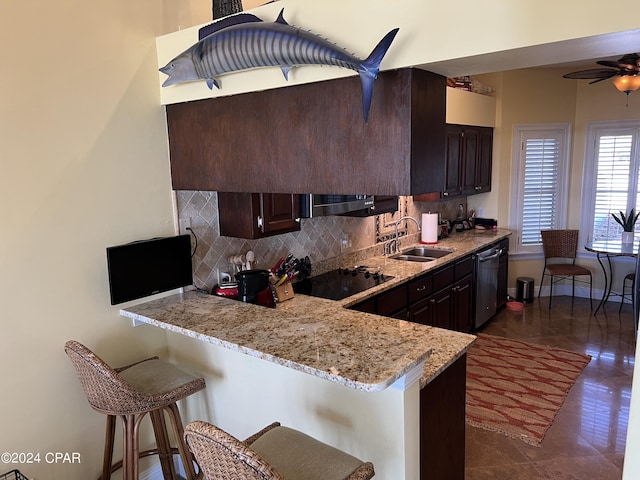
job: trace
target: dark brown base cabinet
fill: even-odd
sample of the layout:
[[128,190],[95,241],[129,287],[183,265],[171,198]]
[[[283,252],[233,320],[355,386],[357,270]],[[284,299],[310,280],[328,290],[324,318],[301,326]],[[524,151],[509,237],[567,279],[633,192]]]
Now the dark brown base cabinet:
[[250,239],[256,239],[283,233],[291,232],[300,230],[299,212],[299,195],[285,194],[241,193],[218,192],[218,202],[220,235]]
[[420,395],[420,480],[459,480],[465,478],[465,428],[466,354],[458,359],[422,389]]
[[473,257],[469,255],[453,263],[435,271],[426,274],[408,283],[352,307],[353,309],[410,321],[422,324],[465,332],[470,332],[473,327]]

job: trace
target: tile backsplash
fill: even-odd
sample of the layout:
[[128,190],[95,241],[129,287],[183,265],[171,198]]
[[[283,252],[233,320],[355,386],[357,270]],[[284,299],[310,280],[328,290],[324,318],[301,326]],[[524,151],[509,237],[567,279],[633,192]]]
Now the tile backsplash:
[[[428,211],[441,213],[443,219],[454,219],[458,211],[458,205],[462,203],[466,210],[466,198],[442,202],[413,202],[412,197],[400,197],[401,209],[394,214],[387,214],[376,217],[359,218],[335,216],[301,219],[301,230],[256,240],[251,240],[221,236],[219,232],[217,192],[204,191],[176,191],[178,219],[190,218],[193,232],[197,238],[197,248],[193,258],[194,280],[197,287],[209,290],[218,282],[218,272],[230,272],[229,256],[244,254],[251,249],[255,253],[256,263],[254,268],[269,268],[281,257],[285,257],[290,253],[297,257],[309,256],[312,264],[374,246],[376,242],[376,218],[379,225],[392,225],[404,212],[419,220],[420,214]],[[409,234],[415,233],[415,224],[409,223]]]

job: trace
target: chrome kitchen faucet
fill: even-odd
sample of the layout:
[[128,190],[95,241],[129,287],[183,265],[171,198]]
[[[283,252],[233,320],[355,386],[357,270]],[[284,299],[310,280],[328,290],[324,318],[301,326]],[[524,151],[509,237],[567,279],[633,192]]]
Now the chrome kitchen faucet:
[[[395,252],[400,252],[399,233],[398,228],[399,224],[404,220],[411,220],[417,225],[418,234],[421,230],[419,222],[414,217],[410,216],[402,216],[395,224],[395,238],[390,242],[389,249],[389,254],[394,253],[392,246],[392,244],[395,248]],[[407,232],[408,235],[408,229]]]

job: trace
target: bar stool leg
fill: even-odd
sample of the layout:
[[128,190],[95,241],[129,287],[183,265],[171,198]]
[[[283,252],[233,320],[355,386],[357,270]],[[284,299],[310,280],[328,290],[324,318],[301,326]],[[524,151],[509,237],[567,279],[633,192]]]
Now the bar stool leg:
[[195,460],[184,440],[184,430],[177,404],[173,403],[164,408],[166,408],[170,418],[175,436],[177,445],[186,475],[188,480],[195,480],[200,477],[200,475],[196,475],[194,465]]
[[123,480],[137,480],[137,460],[135,457],[135,450],[134,446],[135,440],[135,432],[136,428],[135,415],[122,415],[123,427],[123,475]]
[[176,473],[173,461],[173,456],[170,442],[162,409],[158,409],[150,412],[150,415],[153,426],[159,458],[163,473],[163,478],[166,480],[176,480]]
[[113,457],[114,442],[115,438],[116,418],[114,415],[107,415],[106,422],[105,444],[104,449],[102,476],[98,480],[110,480],[111,476]]

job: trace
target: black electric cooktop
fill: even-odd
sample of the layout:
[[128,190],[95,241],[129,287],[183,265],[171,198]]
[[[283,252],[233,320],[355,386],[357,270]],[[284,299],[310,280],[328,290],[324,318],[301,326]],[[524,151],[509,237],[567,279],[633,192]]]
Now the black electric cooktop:
[[385,275],[381,273],[379,267],[358,266],[351,268],[337,269],[320,275],[311,277],[300,282],[294,283],[294,291],[301,294],[335,300],[339,300],[371,288],[394,278],[393,276]]

